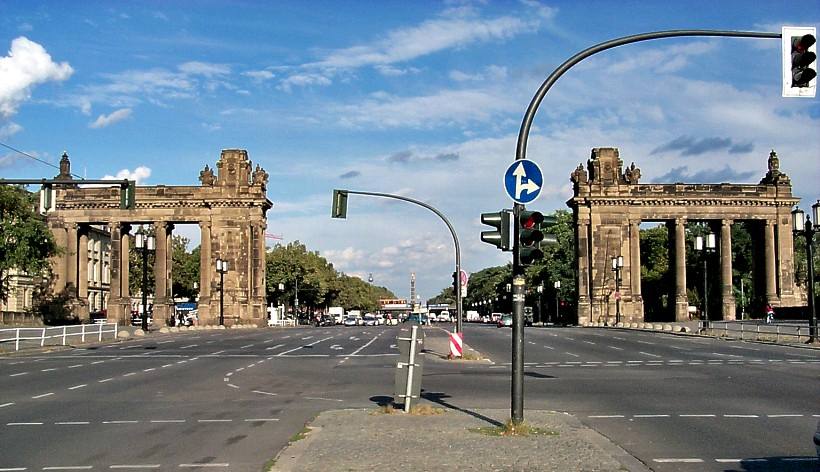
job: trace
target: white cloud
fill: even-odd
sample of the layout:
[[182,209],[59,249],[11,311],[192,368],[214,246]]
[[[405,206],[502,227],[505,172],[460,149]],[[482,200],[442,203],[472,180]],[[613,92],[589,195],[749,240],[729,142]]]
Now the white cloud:
[[500,112],[514,112],[519,106],[507,100],[506,96],[492,91],[475,89],[476,90],[443,90],[431,95],[410,97],[399,97],[382,93],[377,93],[361,103],[339,107],[338,114],[340,123],[347,126],[376,126],[381,128],[400,127],[414,127],[427,128],[443,124],[463,124],[479,121],[485,121]]
[[215,76],[230,75],[230,67],[223,64],[207,63],[196,61],[191,61],[179,65],[178,69],[186,75],[201,75],[210,78]]
[[93,123],[89,124],[89,127],[95,129],[103,128],[123,120],[129,117],[132,113],[132,109],[128,108],[124,108],[115,111],[108,115],[100,115]]
[[35,28],[29,23],[25,22],[19,25],[18,26],[18,30],[21,32],[29,32],[33,30]]
[[663,48],[652,49],[635,54],[626,59],[614,62],[605,69],[607,73],[615,73],[620,74],[640,69],[654,70],[660,73],[670,73],[679,71],[689,64],[690,58],[708,53],[716,49],[716,42],[700,41]]
[[275,77],[274,73],[268,70],[252,70],[248,71],[242,72],[242,75],[246,76],[259,81],[269,80]]
[[127,179],[136,181],[137,185],[143,185],[150,176],[152,172],[151,169],[145,166],[140,166],[132,171],[128,169],[121,169],[115,176],[106,175],[101,178],[103,180],[122,180]]
[[23,37],[18,37],[12,41],[8,55],[0,58],[0,112],[0,116],[8,118],[15,114],[19,106],[31,97],[31,89],[36,85],[51,81],[64,81],[72,75],[73,69],[67,62],[55,63],[51,57],[41,45]]
[[0,139],[4,139],[8,138],[17,133],[23,130],[23,127],[14,122],[10,122],[6,124],[1,126],[0,127]]
[[330,79],[324,75],[312,73],[305,73],[303,74],[294,74],[281,81],[279,86],[277,88],[286,92],[291,92],[293,86],[326,86],[332,83]]

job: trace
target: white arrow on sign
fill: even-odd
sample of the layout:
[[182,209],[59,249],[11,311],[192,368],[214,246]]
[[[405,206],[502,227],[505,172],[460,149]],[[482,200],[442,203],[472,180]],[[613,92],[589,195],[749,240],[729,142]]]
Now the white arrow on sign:
[[[516,199],[520,199],[523,192],[532,193],[538,191],[540,187],[534,182],[527,178],[523,163],[519,163],[515,170],[512,172],[516,179],[515,191]],[[526,183],[522,182],[526,178]]]

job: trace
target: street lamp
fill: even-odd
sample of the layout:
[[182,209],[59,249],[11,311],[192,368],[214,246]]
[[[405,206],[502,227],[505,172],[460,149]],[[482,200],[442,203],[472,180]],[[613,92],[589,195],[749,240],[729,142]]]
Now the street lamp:
[[703,298],[703,309],[704,321],[708,324],[708,282],[708,254],[715,252],[716,245],[715,238],[715,234],[710,232],[706,235],[705,239],[701,236],[696,236],[695,241],[695,249],[698,251],[703,251],[703,281],[704,285]]
[[817,333],[818,323],[816,314],[815,303],[813,252],[813,240],[814,236],[820,229],[820,199],[812,207],[812,217],[814,222],[797,207],[792,212],[793,232],[795,236],[802,235],[806,238],[807,264],[808,308],[810,317],[809,336],[809,342],[813,343],[817,341]]
[[556,325],[558,323],[560,319],[559,308],[559,290],[561,286],[561,282],[559,281],[555,281],[554,283],[555,295],[556,317],[555,321]]
[[224,260],[218,258],[216,261],[216,269],[220,276],[220,305],[219,326],[224,325],[224,276],[228,271],[228,262]]
[[623,256],[612,257],[612,269],[615,273],[615,284],[616,318],[616,326],[620,321],[620,302],[621,296],[620,292],[621,272],[624,262]]
[[141,289],[142,295],[142,303],[141,326],[144,332],[148,330],[147,294],[148,277],[147,268],[148,252],[155,250],[155,240],[153,236],[148,234],[141,225],[135,234],[135,247],[140,250],[142,258],[142,285]]

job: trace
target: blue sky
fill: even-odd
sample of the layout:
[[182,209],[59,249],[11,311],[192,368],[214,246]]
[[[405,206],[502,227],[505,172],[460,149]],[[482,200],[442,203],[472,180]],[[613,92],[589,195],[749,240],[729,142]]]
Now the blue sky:
[[[460,236],[463,267],[470,272],[509,261],[509,255],[479,241],[479,214],[511,206],[502,189],[503,172],[514,157],[516,139],[524,111],[541,82],[564,60],[595,43],[636,33],[670,29],[723,29],[779,32],[782,25],[816,26],[820,21],[820,3],[784,1],[666,1],[344,2],[339,1],[217,2],[46,2],[0,1],[0,141],[56,165],[63,150],[70,152],[73,173],[93,178],[131,176],[146,185],[189,185],[198,183],[199,170],[216,162],[222,148],[241,148],[270,173],[268,232],[304,242],[346,273],[374,279],[401,296],[408,296],[410,272],[416,272],[420,295],[430,298],[450,283],[454,260],[450,232],[433,214],[416,206],[351,195],[347,220],[329,219],[332,188],[394,193],[425,201],[447,214]],[[765,174],[768,151],[777,149],[783,170],[792,177],[795,194],[813,202],[820,196],[820,109],[817,99],[785,99],[780,97],[780,44],[778,40],[689,38],[662,40],[616,48],[584,61],[560,79],[541,105],[531,134],[528,154],[546,173],[542,195],[531,207],[547,212],[562,207],[571,194],[569,174],[596,147],[618,147],[625,162],[639,165],[643,182],[756,182]],[[54,169],[0,147],[0,177],[37,178],[55,175]],[[180,226],[178,231],[199,243],[195,226]]]

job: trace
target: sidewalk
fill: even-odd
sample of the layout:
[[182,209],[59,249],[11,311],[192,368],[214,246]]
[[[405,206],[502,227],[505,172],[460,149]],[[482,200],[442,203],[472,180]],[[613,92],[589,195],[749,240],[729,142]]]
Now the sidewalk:
[[[454,470],[467,471],[622,471],[645,472],[651,469],[597,432],[584,426],[575,417],[561,412],[525,410],[525,423],[540,429],[542,434],[515,437],[493,436],[487,430],[504,424],[510,416],[509,410],[488,409],[484,410],[447,409],[423,400],[419,404],[433,407],[431,412],[439,414],[413,415],[396,412],[390,414],[379,408],[325,411],[307,426],[309,430],[305,438],[294,441],[281,452],[270,470],[278,472],[335,471],[436,471]],[[449,351],[447,332],[441,328],[425,327],[425,352],[428,362],[440,361]]]

